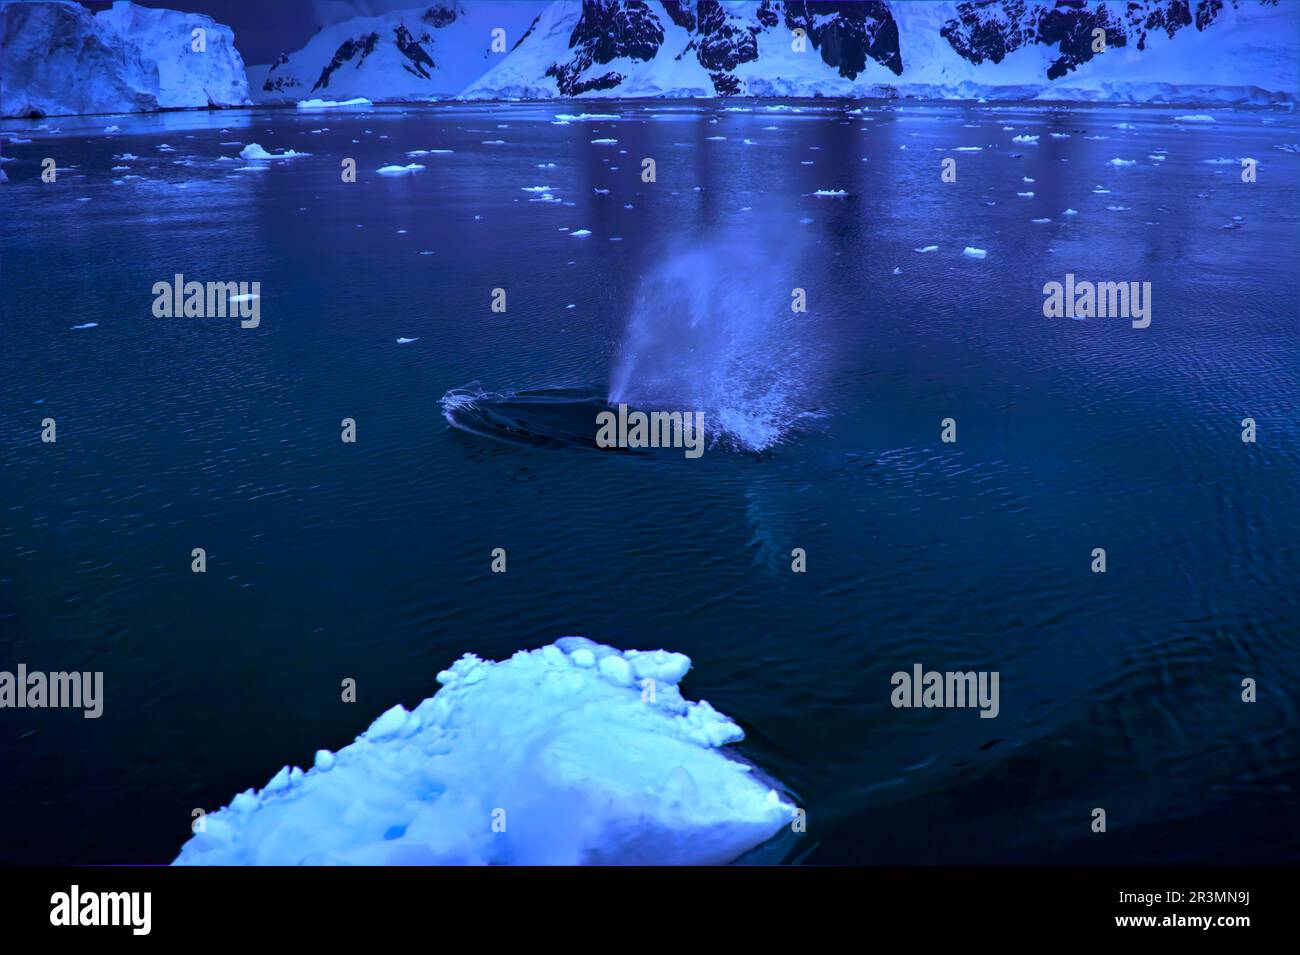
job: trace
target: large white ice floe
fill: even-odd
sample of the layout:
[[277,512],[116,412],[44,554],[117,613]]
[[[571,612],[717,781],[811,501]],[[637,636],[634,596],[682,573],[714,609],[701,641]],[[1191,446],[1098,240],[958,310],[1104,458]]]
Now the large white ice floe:
[[296,109],[309,110],[315,110],[336,108],[369,107],[373,105],[371,101],[364,97],[357,97],[341,101],[316,98],[300,100],[296,105]]
[[704,701],[686,701],[677,686],[692,664],[682,653],[619,651],[577,636],[494,663],[468,653],[436,678],[443,688],[409,712],[397,705],[379,716],[356,741],[334,753],[318,751],[312,770],[283,767],[261,791],[247,790],[205,819],[205,829],[184,844],[175,864],[719,864],[734,860],[790,824],[796,811],[748,765],[723,753],[722,747],[744,737],[739,727]]

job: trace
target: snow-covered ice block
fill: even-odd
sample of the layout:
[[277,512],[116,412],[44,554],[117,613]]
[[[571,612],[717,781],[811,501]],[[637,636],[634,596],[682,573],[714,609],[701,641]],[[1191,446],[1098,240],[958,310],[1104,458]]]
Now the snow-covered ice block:
[[309,110],[346,107],[368,107],[373,105],[372,101],[364,97],[356,97],[351,99],[341,100],[329,100],[316,98],[301,100],[296,105],[297,109]]
[[396,705],[379,716],[356,741],[334,753],[318,750],[312,770],[282,768],[262,791],[247,790],[205,818],[206,829],[185,842],[174,864],[722,864],[771,838],[794,818],[794,808],[757,777],[752,766],[726,755],[721,748],[744,737],[740,727],[704,701],[687,701],[677,688],[691,661],[680,653],[621,651],[577,636],[494,663],[468,653],[436,677],[443,688],[410,711]]
[[251,143],[243,148],[239,155],[246,160],[264,160],[297,158],[309,156],[309,153],[299,152],[292,149],[286,149],[278,153],[270,153],[258,143]]

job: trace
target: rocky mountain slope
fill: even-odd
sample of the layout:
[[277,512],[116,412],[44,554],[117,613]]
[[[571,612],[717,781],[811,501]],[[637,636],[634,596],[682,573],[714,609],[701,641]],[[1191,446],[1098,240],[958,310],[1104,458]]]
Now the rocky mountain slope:
[[[582,4],[557,2],[544,11],[516,51],[464,90],[465,97],[632,96],[909,96],[973,98],[1268,102],[1295,100],[1300,56],[1300,5],[1290,0],[1134,0],[1120,4],[1077,0],[962,0],[958,2],[835,2],[588,0]],[[1096,29],[1105,37],[1104,49],[1095,49]]]

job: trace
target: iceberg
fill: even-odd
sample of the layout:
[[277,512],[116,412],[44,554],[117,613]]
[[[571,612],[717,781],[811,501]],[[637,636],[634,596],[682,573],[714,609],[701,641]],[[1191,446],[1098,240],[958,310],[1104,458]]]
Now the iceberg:
[[248,160],[264,160],[297,158],[309,156],[309,153],[299,152],[287,148],[280,153],[270,153],[258,143],[251,143],[243,148],[239,154],[241,158]]
[[307,99],[297,102],[296,109],[310,110],[347,107],[368,107],[373,105],[372,101],[364,97],[356,97],[351,99],[340,101],[320,99]]
[[[163,109],[251,105],[245,67],[229,28],[204,15],[140,6],[119,0],[111,8],[93,14],[79,4],[46,2],[0,4],[0,47],[3,53],[4,82],[0,86],[0,116],[19,117],[152,111]],[[203,30],[204,51],[192,50],[195,29]]]
[[677,687],[692,664],[686,655],[664,651],[623,651],[579,637],[569,637],[496,663],[467,654],[436,677],[442,689],[409,711],[397,705],[380,715],[356,741],[334,753],[320,749],[310,770],[285,766],[259,791],[247,790],[204,819],[204,829],[184,843],[174,865],[417,864],[724,864],[774,837],[797,813],[749,764],[725,754],[723,747],[744,737],[737,725],[704,701],[687,701]]

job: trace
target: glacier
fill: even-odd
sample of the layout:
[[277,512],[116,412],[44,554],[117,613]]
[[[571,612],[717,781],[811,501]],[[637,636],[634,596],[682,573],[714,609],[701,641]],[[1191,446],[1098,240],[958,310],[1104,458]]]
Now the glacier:
[[687,701],[677,688],[692,662],[681,653],[623,651],[579,637],[569,637],[496,663],[467,654],[436,677],[442,688],[410,711],[396,705],[380,715],[355,741],[334,753],[318,750],[311,769],[285,766],[261,789],[238,793],[227,807],[204,816],[173,865],[411,864],[727,864],[790,827],[797,811],[748,764],[728,755],[723,747],[744,737],[739,726],[704,701]]
[[[95,15],[74,2],[44,1],[0,4],[0,117],[24,117],[153,111],[163,109],[251,105],[245,68],[230,29],[207,16],[141,6],[122,0]],[[203,52],[193,51],[195,29],[202,29]]]

